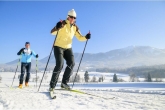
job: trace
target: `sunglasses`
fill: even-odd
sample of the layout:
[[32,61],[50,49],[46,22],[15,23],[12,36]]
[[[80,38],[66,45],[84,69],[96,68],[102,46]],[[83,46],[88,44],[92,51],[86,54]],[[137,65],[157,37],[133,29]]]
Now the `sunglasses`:
[[76,17],[72,16],[68,16],[73,19],[73,18],[76,19]]

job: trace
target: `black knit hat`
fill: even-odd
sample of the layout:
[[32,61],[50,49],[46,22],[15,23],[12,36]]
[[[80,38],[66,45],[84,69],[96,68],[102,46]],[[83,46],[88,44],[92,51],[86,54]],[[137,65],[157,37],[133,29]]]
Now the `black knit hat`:
[[25,45],[28,44],[30,44],[30,42],[26,42]]

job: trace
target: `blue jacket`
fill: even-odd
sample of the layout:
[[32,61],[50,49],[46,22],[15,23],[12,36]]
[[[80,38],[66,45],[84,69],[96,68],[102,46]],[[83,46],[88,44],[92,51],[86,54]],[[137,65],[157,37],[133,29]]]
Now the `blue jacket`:
[[27,53],[23,51],[22,53],[21,50],[17,53],[17,55],[21,55],[21,62],[24,63],[30,63],[31,61],[32,56],[36,58],[36,55],[34,51],[30,50],[30,53],[27,54]]

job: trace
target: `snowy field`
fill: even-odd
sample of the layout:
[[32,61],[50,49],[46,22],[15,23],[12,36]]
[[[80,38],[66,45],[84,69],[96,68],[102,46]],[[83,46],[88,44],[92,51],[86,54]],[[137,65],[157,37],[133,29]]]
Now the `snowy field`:
[[[35,82],[29,82],[30,86],[31,87],[20,89],[17,88],[18,84],[18,80],[17,75],[20,73],[17,73],[16,78],[13,85],[14,89],[10,88],[14,74],[15,73],[8,73],[4,72],[3,74],[1,71],[0,75],[2,76],[2,80],[0,84],[0,110],[65,110],[80,110],[84,109],[101,110],[165,110],[165,82],[161,82],[157,83],[155,82],[149,83],[143,82],[133,83],[127,82],[117,83],[109,82],[107,81],[111,78],[112,80],[112,75],[108,75],[104,73],[98,73],[94,72],[90,74],[90,71],[89,74],[100,75],[104,74],[106,77],[106,81],[101,83],[75,83],[74,89],[107,98],[115,97],[115,99],[105,99],[93,96],[73,92],[58,90],[54,91],[57,97],[55,100],[50,99],[49,92],[48,94],[49,83],[46,83],[50,80],[51,74],[48,74],[48,79],[43,81],[42,85],[39,92],[37,92],[38,87],[37,89],[35,86]],[[128,76],[122,74],[118,74],[118,76],[120,76],[128,80]],[[41,79],[43,73],[38,73]],[[59,87],[60,83],[58,83],[57,90]],[[35,77],[35,74],[32,74],[32,77]],[[84,74],[83,72],[81,75]],[[61,76],[59,77],[62,77],[62,73]],[[72,85],[72,83],[69,84]]]

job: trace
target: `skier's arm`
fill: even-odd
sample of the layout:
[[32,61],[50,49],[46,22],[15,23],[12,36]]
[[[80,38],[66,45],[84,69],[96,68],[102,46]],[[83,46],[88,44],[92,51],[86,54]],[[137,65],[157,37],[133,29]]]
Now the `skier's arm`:
[[36,59],[36,54],[33,50],[32,53],[33,57],[35,57]]
[[17,54],[17,55],[21,55],[21,54],[25,48],[24,48],[20,49],[20,50]]
[[56,30],[56,25],[51,31],[52,36],[53,35],[56,35],[58,30],[57,28]]
[[52,36],[53,35],[56,35],[58,30],[63,27],[66,23],[64,19],[63,21],[59,21],[56,25],[51,31]]
[[76,25],[76,30],[75,34],[76,38],[80,41],[86,41],[87,40],[84,35],[83,37],[80,32],[80,31]]

